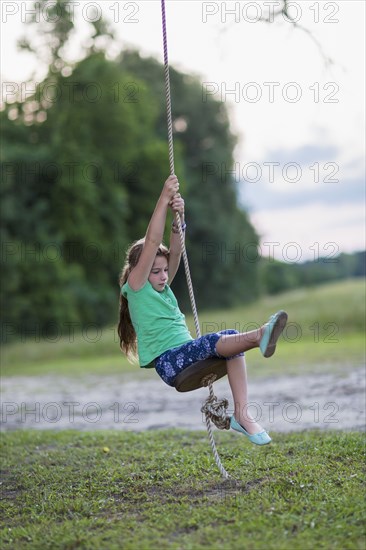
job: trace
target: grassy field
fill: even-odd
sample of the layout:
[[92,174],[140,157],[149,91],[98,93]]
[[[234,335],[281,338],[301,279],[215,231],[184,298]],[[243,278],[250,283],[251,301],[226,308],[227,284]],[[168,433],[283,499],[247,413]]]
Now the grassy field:
[[[214,432],[222,461],[233,479],[223,482],[213,459],[206,432],[166,430],[135,433],[117,430],[88,432],[20,430],[1,434],[2,497],[0,516],[1,549],[60,550],[84,549],[110,550],[201,549],[250,550],[365,549],[364,433],[317,431],[287,434],[271,434],[274,443],[264,448],[257,447],[235,432]],[[233,327],[242,330],[248,328],[244,323],[260,323],[276,310],[282,308],[288,310],[290,323],[274,357],[267,363],[257,351],[247,353],[251,377],[265,375],[275,369],[282,374],[315,371],[334,371],[361,365],[364,360],[364,281],[348,281],[264,298],[249,307],[200,314],[203,332]],[[58,342],[30,341],[4,347],[2,358],[2,374],[8,376],[58,374],[72,376],[134,372],[143,379],[155,375],[129,364],[120,354],[113,330],[107,327],[93,345],[80,335],[60,338]]]
[[6,434],[2,439],[2,480],[1,549],[77,549],[118,550],[171,549],[198,550],[202,548],[233,550],[250,549],[303,550],[317,548],[340,550],[365,548],[364,447],[362,434],[316,432],[274,436],[274,443],[264,448],[255,447],[235,433],[221,432],[216,436],[225,465],[235,478],[224,482],[218,472],[209,450],[205,433],[173,430],[141,433],[117,432],[44,432],[20,431]]
[[[365,316],[364,312],[365,296],[365,282],[359,279],[323,285],[313,288],[297,290],[272,297],[265,297],[250,306],[236,308],[229,311],[200,312],[201,332],[205,333],[230,328],[241,330],[251,330],[266,320],[270,314],[279,309],[285,309],[289,314],[289,323],[286,331],[282,337],[275,356],[267,363],[257,352],[251,352],[248,356],[252,376],[266,375],[273,369],[284,374],[292,374],[321,368],[323,372],[336,369],[341,369],[364,363],[365,337]],[[120,352],[115,327],[107,327],[98,333],[91,331],[86,334],[70,334],[67,330],[51,343],[41,337],[39,342],[29,340],[21,343],[4,346],[2,352],[2,376],[37,375],[48,373],[56,373],[71,376],[83,375],[87,373],[114,374],[125,372],[140,372],[137,366],[129,363]],[[191,329],[191,334],[195,334],[192,317],[187,315],[187,321]],[[143,376],[151,375],[144,370]]]

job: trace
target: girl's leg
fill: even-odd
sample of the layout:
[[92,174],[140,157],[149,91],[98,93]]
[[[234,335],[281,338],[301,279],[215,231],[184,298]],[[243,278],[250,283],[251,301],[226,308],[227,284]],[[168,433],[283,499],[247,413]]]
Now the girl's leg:
[[224,357],[231,357],[254,348],[259,347],[260,340],[263,334],[264,326],[250,332],[234,334],[223,334],[217,342],[216,347],[218,354]]
[[248,406],[247,374],[245,360],[244,356],[240,356],[235,358],[234,358],[227,361],[227,369],[228,377],[232,393],[234,404],[234,416],[235,418],[249,434],[254,434],[259,432],[263,429],[259,424],[255,422],[253,418],[247,410]]

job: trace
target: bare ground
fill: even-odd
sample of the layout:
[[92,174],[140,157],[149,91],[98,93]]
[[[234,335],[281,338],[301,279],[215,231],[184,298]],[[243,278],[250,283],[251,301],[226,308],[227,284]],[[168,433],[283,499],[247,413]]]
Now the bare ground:
[[[140,372],[138,376],[93,376],[70,378],[55,376],[29,377],[11,377],[2,379],[2,430],[27,429],[83,429],[87,430],[112,429],[138,431],[171,427],[196,430],[205,429],[204,419],[200,409],[208,394],[206,388],[187,393],[179,393],[167,386],[154,374]],[[282,376],[251,380],[250,386],[250,411],[268,431],[289,432],[310,429],[365,430],[365,372],[363,367],[358,367],[341,374],[314,374],[295,376]],[[228,383],[225,378],[214,384],[214,391],[218,398],[227,398],[229,402],[228,413],[233,413],[233,407]]]

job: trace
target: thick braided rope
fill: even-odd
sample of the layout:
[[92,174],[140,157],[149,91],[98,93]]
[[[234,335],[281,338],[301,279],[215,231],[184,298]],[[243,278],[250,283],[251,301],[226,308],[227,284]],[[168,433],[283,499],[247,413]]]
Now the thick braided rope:
[[[174,153],[173,130],[171,108],[170,77],[169,73],[168,50],[166,23],[165,0],[161,0],[162,21],[163,35],[164,61],[166,102],[169,152],[170,172],[172,176],[175,172],[174,165]],[[176,223],[179,230],[183,259],[189,294],[190,300],[195,326],[197,338],[201,336],[198,315],[194,295],[193,286],[190,274],[188,259],[185,246],[185,241],[180,218],[179,213],[176,213]],[[216,463],[222,475],[226,479],[230,477],[222,464],[219,456],[216,447],[212,432],[212,428],[210,422],[210,417],[213,418],[212,410],[209,412],[205,410],[206,424],[209,438]],[[212,404],[216,399],[213,390],[212,384],[209,380],[208,384],[209,392],[209,397],[206,402]]]
[[229,429],[230,423],[230,419],[226,414],[226,410],[228,406],[228,402],[225,398],[219,401],[215,397],[213,401],[209,396],[201,408],[201,412],[205,414],[206,418],[208,417],[210,420],[214,422],[216,426],[220,429]]

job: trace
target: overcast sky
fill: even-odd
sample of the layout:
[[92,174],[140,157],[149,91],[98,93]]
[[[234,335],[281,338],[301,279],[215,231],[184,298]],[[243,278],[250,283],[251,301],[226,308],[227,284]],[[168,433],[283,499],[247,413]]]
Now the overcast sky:
[[[225,103],[229,109],[233,130],[239,139],[235,154],[234,175],[237,181],[242,204],[248,209],[252,221],[261,237],[262,252],[266,255],[273,251],[276,258],[293,261],[316,258],[318,254],[330,257],[339,252],[365,249],[365,194],[364,190],[365,104],[365,4],[364,0],[304,1],[292,2],[291,13],[296,17],[298,25],[308,30],[296,29],[281,16],[270,23],[258,22],[259,15],[270,19],[277,1],[223,2],[202,2],[198,0],[166,0],[170,64],[185,72],[198,75],[202,82],[202,101],[208,94]],[[96,1],[79,0],[74,12],[78,31],[67,55],[72,61],[82,55],[79,45],[88,34],[90,27],[87,23],[97,11],[111,22],[121,44],[109,54],[115,55],[121,47],[134,46],[145,55],[152,55],[163,61],[160,1]],[[24,22],[33,2],[2,1],[2,44],[1,73],[3,84],[27,81],[35,71],[37,81],[42,78],[45,69],[29,54],[17,52],[16,42],[24,32]],[[216,166],[224,182],[227,167]],[[39,19],[47,18],[47,12],[40,12]],[[334,64],[327,64],[325,58],[331,58]]]

